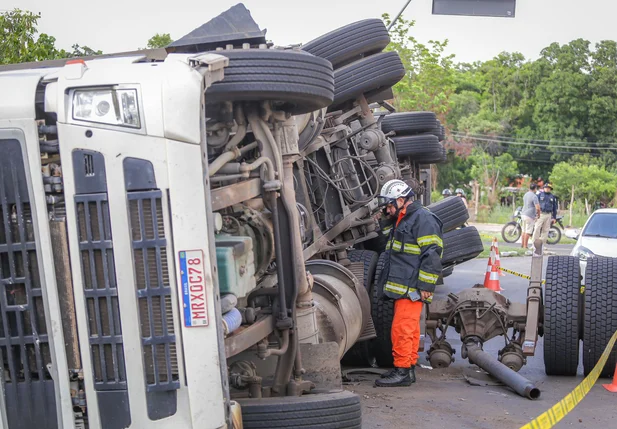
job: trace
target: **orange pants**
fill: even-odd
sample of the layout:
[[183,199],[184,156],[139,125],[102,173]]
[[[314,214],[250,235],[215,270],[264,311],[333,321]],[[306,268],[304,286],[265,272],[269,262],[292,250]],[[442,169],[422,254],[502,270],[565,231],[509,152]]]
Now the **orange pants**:
[[391,336],[393,347],[394,366],[400,368],[408,368],[417,363],[420,337],[420,321],[423,305],[423,301],[414,301],[404,298],[395,300],[394,309],[394,316],[391,331]]

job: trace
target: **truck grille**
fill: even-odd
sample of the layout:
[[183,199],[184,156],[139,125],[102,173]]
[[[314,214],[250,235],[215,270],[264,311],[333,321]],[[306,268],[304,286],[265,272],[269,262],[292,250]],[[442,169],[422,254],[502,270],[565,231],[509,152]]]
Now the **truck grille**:
[[[152,164],[148,161],[128,158],[125,162],[125,177],[130,178],[126,183],[129,208],[137,296],[139,304],[139,314],[145,370],[148,410],[149,416],[153,421],[175,415],[177,407],[176,390],[180,388],[172,303],[167,250],[167,243],[164,224],[162,192],[158,189],[142,190],[155,186],[154,174]],[[148,181],[136,176],[140,174],[147,176]]]
[[37,256],[36,242],[34,234],[22,149],[19,141],[15,139],[0,140],[0,230],[0,367],[6,403],[7,420],[10,428],[57,428],[57,423],[54,384],[46,367],[51,364],[51,359]]
[[73,152],[73,156],[76,190],[75,201],[76,207],[80,258],[86,310],[88,321],[88,335],[93,367],[94,388],[97,392],[102,427],[111,429],[128,427],[130,423],[129,399],[127,390],[122,331],[119,310],[117,282],[114,261],[113,246],[104,161],[102,154],[92,151],[81,150]]

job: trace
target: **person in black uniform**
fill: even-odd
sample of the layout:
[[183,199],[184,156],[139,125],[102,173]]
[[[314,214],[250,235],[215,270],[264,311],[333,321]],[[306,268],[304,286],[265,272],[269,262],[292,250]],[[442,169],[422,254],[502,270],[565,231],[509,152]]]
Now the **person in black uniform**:
[[539,239],[541,240],[543,245],[547,242],[549,230],[556,221],[558,202],[556,197],[552,193],[553,186],[549,183],[544,184],[544,191],[539,193],[538,198],[541,212],[540,216],[536,221],[532,240],[534,244]]

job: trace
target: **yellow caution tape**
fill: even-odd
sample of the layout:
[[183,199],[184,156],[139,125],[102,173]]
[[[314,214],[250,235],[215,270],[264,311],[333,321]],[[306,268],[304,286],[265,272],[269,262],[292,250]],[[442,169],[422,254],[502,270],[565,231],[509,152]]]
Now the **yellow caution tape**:
[[[529,280],[532,278],[528,275],[522,274],[515,271],[500,267],[500,270],[505,272],[525,279]],[[546,280],[542,280],[542,284],[544,284]]]
[[[522,274],[515,271],[500,267],[500,270],[505,272],[525,279],[529,280],[532,278],[528,275]],[[583,294],[585,290],[585,286],[583,284],[580,288],[580,293]],[[542,280],[542,284],[546,284],[546,280]]]
[[589,375],[573,390],[553,407],[536,418],[527,424],[521,427],[521,429],[549,429],[553,427],[578,405],[588,393],[595,384],[601,372],[607,361],[617,339],[617,330],[610,340],[596,365]]

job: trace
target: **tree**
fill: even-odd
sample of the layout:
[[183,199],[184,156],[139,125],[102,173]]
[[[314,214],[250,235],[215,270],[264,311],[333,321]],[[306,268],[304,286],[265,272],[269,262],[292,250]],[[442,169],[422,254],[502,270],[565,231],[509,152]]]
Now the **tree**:
[[614,198],[617,187],[617,176],[609,171],[603,166],[578,163],[563,162],[555,165],[551,174],[550,180],[554,187],[555,194],[560,197],[569,196],[571,201],[570,210],[570,225],[572,216],[572,204],[576,198],[584,201],[587,215],[589,215],[592,207],[597,202],[602,200],[608,201]]
[[173,41],[169,33],[157,33],[149,39],[147,43],[147,48],[152,49],[159,48],[163,48],[171,44]]
[[[390,33],[391,41],[386,50],[398,52],[406,71],[405,77],[394,86],[395,102],[396,108],[402,111],[423,110],[435,112],[444,124],[450,105],[450,97],[455,90],[453,55],[445,55],[448,41],[429,41],[427,45],[419,43],[410,33],[415,22],[399,19]],[[388,26],[390,19],[388,14],[384,14],[383,18]]]
[[8,64],[66,58],[101,54],[101,51],[95,51],[87,47],[81,47],[75,43],[72,52],[68,52],[55,46],[56,39],[44,33],[38,34],[37,25],[41,15],[15,8],[14,10],[0,13],[0,64]]
[[498,191],[501,187],[506,185],[511,177],[515,176],[518,172],[518,167],[517,163],[509,153],[504,153],[498,156],[492,156],[477,147],[469,158],[472,164],[471,172],[470,173],[473,178],[490,189],[489,196],[489,203],[491,206],[495,204],[497,199]]

